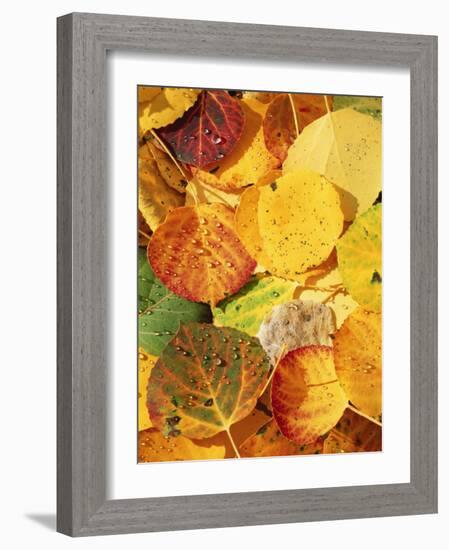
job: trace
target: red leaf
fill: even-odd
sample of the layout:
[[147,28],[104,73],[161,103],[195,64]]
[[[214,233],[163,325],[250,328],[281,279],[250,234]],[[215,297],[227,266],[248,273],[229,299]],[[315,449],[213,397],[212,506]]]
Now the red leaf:
[[201,168],[220,160],[231,152],[242,135],[245,119],[243,110],[238,100],[234,99],[226,92],[218,90],[202,91],[194,106],[190,109],[179,119],[172,124],[158,130],[158,134],[167,144],[178,159],[183,162]]

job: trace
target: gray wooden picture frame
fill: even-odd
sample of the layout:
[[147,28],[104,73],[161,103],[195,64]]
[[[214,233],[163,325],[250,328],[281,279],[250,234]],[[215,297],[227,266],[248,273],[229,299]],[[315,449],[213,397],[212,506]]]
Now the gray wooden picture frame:
[[[75,13],[58,18],[58,429],[57,530],[75,536],[236,526],[432,513],[437,512],[437,37],[428,36],[271,26]],[[106,380],[108,364],[107,345],[107,209],[108,193],[106,173],[106,54],[108,50],[129,50],[148,53],[239,58],[381,65],[409,68],[411,73],[411,376],[411,483],[395,484],[116,500],[106,499]]]

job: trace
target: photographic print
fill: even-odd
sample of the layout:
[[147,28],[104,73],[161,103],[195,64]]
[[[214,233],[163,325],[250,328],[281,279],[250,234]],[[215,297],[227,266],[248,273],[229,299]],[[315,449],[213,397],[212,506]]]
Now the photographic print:
[[136,155],[138,164],[138,205],[137,236],[138,258],[138,450],[138,463],[382,451],[382,98],[258,91],[169,88],[138,86],[138,134]]

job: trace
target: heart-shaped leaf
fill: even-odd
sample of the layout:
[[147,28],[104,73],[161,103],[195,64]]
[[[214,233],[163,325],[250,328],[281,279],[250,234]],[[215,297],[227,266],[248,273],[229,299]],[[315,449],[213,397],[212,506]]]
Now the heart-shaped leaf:
[[381,190],[382,174],[382,130],[381,123],[370,116],[359,113],[352,109],[344,109],[324,115],[307,126],[290,148],[283,166],[284,174],[299,170],[312,170],[321,174],[329,181],[337,186],[340,196],[342,209],[346,220],[350,221],[365,211],[373,204]]
[[378,425],[366,418],[361,416],[347,407],[344,414],[335,427],[330,432],[324,442],[323,452],[328,454],[333,453],[373,452],[382,450],[382,428]]
[[240,453],[242,457],[261,457],[282,456],[301,455],[320,454],[323,449],[323,442],[320,438],[312,444],[304,445],[296,443],[284,437],[275,420],[272,420],[263,426],[240,446]]
[[166,286],[178,295],[190,300],[210,303],[213,306],[226,296],[232,294],[241,288],[249,278],[257,264],[249,255],[235,232],[233,210],[218,203],[178,208],[167,216],[166,220],[155,232],[149,244],[148,251],[149,260],[156,274]]
[[279,163],[278,159],[271,154],[266,147],[263,135],[263,118],[268,106],[255,100],[248,99],[240,102],[245,114],[245,123],[243,133],[234,150],[220,162],[211,166],[208,171],[199,169],[195,174],[199,180],[209,185],[228,191],[233,191],[255,183],[268,172],[278,167]]
[[225,457],[225,449],[224,445],[199,445],[184,436],[176,437],[164,436],[161,432],[153,428],[139,431],[138,438],[138,463],[189,460],[199,460],[222,459]]
[[286,93],[277,95],[270,103],[265,116],[263,126],[265,143],[269,151],[282,162],[285,160],[289,148],[306,126],[318,118],[326,114],[332,107],[332,96],[328,96],[311,94],[296,94]]
[[182,324],[176,336],[167,346],[152,371],[148,387],[147,405],[152,423],[165,435],[184,435],[191,438],[207,438],[223,431],[229,431],[231,425],[249,415],[254,408],[258,397],[266,382],[270,366],[267,358],[257,339],[231,328],[219,328],[205,324],[191,323],[186,325]]
[[334,320],[330,309],[325,305],[309,301],[293,300],[274,307],[264,319],[257,335],[264,349],[270,358],[272,364],[276,364],[280,357],[285,355],[290,351],[306,346],[317,345],[332,346],[332,340],[330,336],[335,332]]
[[344,285],[356,302],[366,309],[378,312],[382,310],[382,204],[377,204],[357,218],[337,243],[337,252],[340,271]]
[[380,314],[366,311],[359,307],[348,317],[335,335],[334,342],[334,358],[337,375],[350,401],[358,408],[371,417],[378,417],[382,411],[382,320]]
[[197,321],[210,322],[211,318],[210,308],[206,305],[188,301],[176,295],[163,285],[156,277],[147,260],[145,251],[139,249],[138,305],[139,309],[139,317],[138,321],[139,331],[139,344],[147,353],[158,356],[179,328],[180,322]]
[[231,97],[227,92],[218,90],[208,90],[201,93],[195,105],[173,124],[159,129],[158,134],[170,148],[179,160],[194,166],[202,168],[222,159],[232,151],[242,135],[245,119],[243,110],[239,101]]
[[348,403],[347,398],[337,378],[333,361],[332,348],[324,346],[308,346],[290,352],[281,361],[277,367],[273,376],[271,393],[272,399],[273,415],[281,431],[285,437],[300,444],[307,444],[312,443],[335,426],[341,417]]
[[160,128],[172,123],[180,117],[196,102],[199,90],[184,88],[151,88],[145,87],[139,89],[139,132],[141,135],[150,130]]
[[239,292],[220,302],[213,311],[214,323],[219,326],[227,326],[236,328],[253,336],[256,335],[263,320],[267,313],[276,305],[287,301],[292,298],[296,285],[295,283],[271,276],[254,276]]

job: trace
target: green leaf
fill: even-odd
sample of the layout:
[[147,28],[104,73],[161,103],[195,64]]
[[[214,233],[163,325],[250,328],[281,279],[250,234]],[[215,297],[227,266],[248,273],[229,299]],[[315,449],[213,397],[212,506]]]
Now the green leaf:
[[235,328],[245,332],[253,336],[257,335],[258,330],[266,315],[272,310],[273,306],[283,303],[292,299],[294,291],[297,285],[296,283],[272,276],[255,276],[237,293],[230,297],[222,301],[213,309],[214,323],[219,326],[227,326]]
[[191,302],[176,295],[163,285],[161,281],[157,278],[147,260],[146,251],[139,248],[138,299],[139,317],[138,321],[139,337],[139,346],[145,349],[148,353],[158,356],[173,337],[179,327],[180,322],[196,321],[211,322],[211,312],[208,305],[200,303]]
[[352,108],[363,114],[367,114],[378,120],[382,119],[382,97],[349,96],[334,96],[333,111],[335,111],[346,108]]
[[181,324],[175,337],[169,342],[152,370],[148,386],[148,395],[147,406],[153,426],[160,430],[165,436],[175,437],[181,435],[191,438],[204,439],[223,431],[229,432],[230,426],[248,416],[255,407],[257,400],[266,384],[270,366],[269,362],[258,340],[232,328],[219,328],[212,325],[196,323]]

